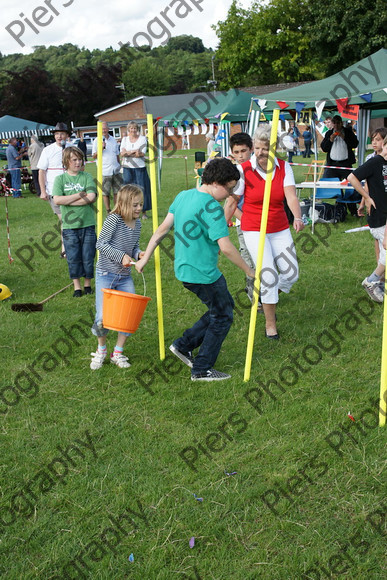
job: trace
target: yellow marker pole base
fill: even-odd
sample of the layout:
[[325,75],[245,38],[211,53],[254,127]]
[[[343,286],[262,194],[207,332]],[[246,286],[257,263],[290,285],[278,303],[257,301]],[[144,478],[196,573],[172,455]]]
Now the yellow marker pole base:
[[271,191],[273,172],[275,165],[275,157],[277,138],[277,133],[279,118],[279,109],[273,110],[273,116],[270,140],[270,146],[265,187],[259,240],[256,269],[256,280],[254,285],[254,289],[250,317],[250,322],[246,355],[244,375],[244,381],[246,382],[250,379],[251,367],[255,333],[260,283],[260,276],[262,267],[268,215]]
[[384,293],[384,304],[383,327],[382,350],[381,375],[380,397],[379,416],[379,426],[381,427],[385,426],[386,422],[387,402],[387,304],[386,293]]
[[[100,233],[102,228],[103,218],[103,207],[102,184],[103,179],[102,170],[102,163],[103,143],[102,126],[102,122],[98,121],[97,124],[97,238]],[[99,252],[97,252],[97,260],[99,255]]]
[[[147,117],[148,139],[149,145],[149,162],[151,187],[152,209],[152,219],[153,233],[157,230],[158,226],[157,189],[156,166],[156,160],[154,140],[153,119],[152,114],[148,114]],[[156,289],[157,309],[158,323],[159,345],[160,360],[165,360],[165,355],[164,326],[163,320],[162,297],[161,271],[160,256],[160,248],[158,247],[154,251],[155,269]]]

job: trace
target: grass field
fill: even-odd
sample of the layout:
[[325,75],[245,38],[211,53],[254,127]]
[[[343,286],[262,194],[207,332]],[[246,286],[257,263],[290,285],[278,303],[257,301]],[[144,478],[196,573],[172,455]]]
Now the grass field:
[[[279,342],[264,339],[264,318],[258,315],[251,378],[247,384],[243,377],[250,309],[244,297],[244,275],[222,256],[219,261],[237,305],[234,321],[216,365],[233,376],[225,383],[191,383],[189,369],[168,355],[163,363],[159,359],[155,282],[152,260],[145,273],[148,295],[152,298],[137,333],[126,342],[132,367],[126,371],[107,364],[99,371],[89,370],[90,355],[97,343],[89,331],[94,314],[93,295],[74,300],[70,289],[45,304],[43,312],[25,314],[11,311],[12,302],[39,302],[68,283],[67,262],[60,260],[56,220],[48,204],[27,193],[25,200],[8,199],[13,262],[8,264],[5,225],[4,197],[0,199],[1,279],[14,293],[11,299],[0,303],[2,325],[1,438],[2,445],[0,519],[1,577],[8,580],[70,578],[155,580],[159,579],[268,580],[344,578],[353,580],[386,578],[385,465],[386,430],[377,428],[383,308],[367,298],[360,281],[375,268],[373,242],[368,232],[345,234],[344,230],[361,224],[354,217],[337,226],[318,224],[313,238],[308,227],[296,240],[301,276],[290,295],[281,295],[278,311]],[[202,305],[175,280],[168,243],[161,255],[166,347],[203,312]],[[160,221],[174,196],[186,186],[184,157],[176,157],[164,161],[162,191],[158,199]],[[152,228],[150,220],[143,222],[141,248],[145,248]],[[189,186],[193,186],[193,158],[189,157]],[[142,293],[142,278],[134,273],[137,292]],[[114,332],[108,339],[108,348],[114,346]],[[237,246],[235,228],[229,233]]]

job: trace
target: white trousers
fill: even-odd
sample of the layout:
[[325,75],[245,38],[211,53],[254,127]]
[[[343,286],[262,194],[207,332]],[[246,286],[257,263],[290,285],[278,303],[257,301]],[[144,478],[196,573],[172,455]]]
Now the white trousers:
[[[266,234],[260,280],[260,286],[261,302],[268,304],[276,304],[278,301],[278,291],[289,292],[294,283],[298,280],[299,272],[295,246],[289,228],[279,232]],[[256,266],[260,232],[254,231],[243,231],[246,246]]]
[[379,257],[378,264],[383,265],[385,266],[386,262],[386,251],[383,246],[383,242],[385,229],[386,226],[380,226],[382,227],[374,228],[370,228],[370,232],[374,239],[378,241],[379,247]]

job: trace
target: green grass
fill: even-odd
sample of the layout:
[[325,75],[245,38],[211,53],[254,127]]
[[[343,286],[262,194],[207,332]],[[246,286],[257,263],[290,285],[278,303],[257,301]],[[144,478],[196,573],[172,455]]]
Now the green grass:
[[[240,303],[231,329],[220,354],[217,367],[232,374],[230,382],[202,384],[190,382],[188,368],[167,356],[167,363],[159,360],[155,282],[152,260],[146,271],[147,295],[152,297],[137,333],[127,341],[127,350],[133,367],[126,371],[107,364],[98,372],[89,370],[90,355],[97,345],[89,330],[94,308],[92,295],[73,301],[71,289],[45,304],[43,312],[27,314],[10,311],[12,302],[38,302],[68,283],[67,263],[59,259],[59,250],[46,250],[47,258],[35,247],[29,262],[31,271],[16,258],[21,247],[32,243],[41,247],[43,233],[54,230],[56,219],[48,205],[27,193],[25,200],[8,199],[13,261],[8,264],[5,228],[4,198],[0,199],[2,281],[12,289],[12,298],[0,304],[2,319],[2,387],[14,387],[19,376],[19,392],[3,391],[11,402],[2,418],[2,436],[0,536],[2,553],[0,575],[10,580],[64,578],[120,579],[275,579],[320,578],[385,579],[385,515],[385,430],[375,427],[379,389],[383,309],[366,297],[360,281],[375,268],[373,244],[369,233],[344,234],[344,230],[360,224],[354,217],[336,226],[317,225],[313,240],[307,227],[303,239],[295,237],[302,276],[289,295],[281,295],[278,311],[278,327],[282,337],[278,343],[265,340],[263,318],[258,316],[250,382],[242,381],[250,313],[245,302]],[[161,251],[163,302],[166,347],[203,312],[203,306],[174,279],[172,261]],[[184,158],[164,160],[162,192],[158,199],[160,221],[174,196],[186,186]],[[244,288],[244,275],[221,256],[220,264],[234,297]],[[70,451],[72,463],[56,467],[61,476],[49,478],[48,465],[60,454],[58,447],[78,446],[84,457]],[[143,222],[141,247],[145,248],[152,226],[150,220]],[[13,517],[7,510],[13,495],[24,490],[15,503]],[[192,156],[188,160],[189,186],[194,185]],[[179,455],[187,447],[187,460],[195,458],[192,470]],[[88,432],[96,453],[75,441],[86,441]],[[142,294],[142,278],[135,275],[137,291]],[[65,330],[78,323],[66,340]],[[190,537],[196,537],[195,548],[189,549]],[[107,345],[113,346],[115,335],[110,334]],[[78,571],[67,563],[77,559]],[[298,182],[304,168],[296,168]],[[230,234],[237,245],[235,229]],[[350,411],[357,423],[346,416]]]

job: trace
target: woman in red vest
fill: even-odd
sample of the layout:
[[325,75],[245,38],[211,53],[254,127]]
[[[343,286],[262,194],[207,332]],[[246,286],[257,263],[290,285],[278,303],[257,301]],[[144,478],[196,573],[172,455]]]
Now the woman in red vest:
[[[292,286],[298,279],[299,274],[295,246],[290,232],[289,223],[285,210],[284,203],[285,199],[294,217],[293,226],[297,233],[305,227],[301,217],[301,210],[296,194],[295,182],[292,169],[288,163],[275,157],[275,166],[273,174],[261,277],[260,294],[266,321],[265,336],[270,339],[279,339],[276,323],[276,308],[279,292],[289,293]],[[225,209],[225,216],[228,220],[235,210],[239,196],[244,195],[241,224],[246,246],[256,266],[263,202],[269,154],[271,129],[268,124],[257,128],[253,138],[255,155],[249,160],[238,166],[241,176],[234,193],[237,199],[229,197]]]

